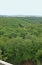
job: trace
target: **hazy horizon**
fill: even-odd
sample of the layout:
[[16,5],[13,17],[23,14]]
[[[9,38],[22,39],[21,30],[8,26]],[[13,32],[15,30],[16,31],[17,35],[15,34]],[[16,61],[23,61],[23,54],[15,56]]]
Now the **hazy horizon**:
[[15,16],[21,15],[32,16],[42,16],[42,0],[0,0],[0,15],[4,15]]

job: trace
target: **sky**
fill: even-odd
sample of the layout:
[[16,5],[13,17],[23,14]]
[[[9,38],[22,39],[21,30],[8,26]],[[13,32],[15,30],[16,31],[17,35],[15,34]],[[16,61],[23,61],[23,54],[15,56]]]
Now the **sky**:
[[42,16],[42,0],[0,0],[0,15],[29,15]]

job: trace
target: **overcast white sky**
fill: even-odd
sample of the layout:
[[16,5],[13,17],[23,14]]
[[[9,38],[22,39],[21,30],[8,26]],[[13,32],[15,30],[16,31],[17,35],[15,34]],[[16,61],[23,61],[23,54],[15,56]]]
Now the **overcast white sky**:
[[42,16],[42,0],[0,0],[0,15],[38,15]]

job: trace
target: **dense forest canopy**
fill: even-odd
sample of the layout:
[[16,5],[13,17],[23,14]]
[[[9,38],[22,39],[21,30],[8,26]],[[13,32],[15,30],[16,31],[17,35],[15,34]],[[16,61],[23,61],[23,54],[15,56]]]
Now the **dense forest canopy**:
[[5,61],[9,62],[13,64],[18,64],[18,65],[25,61],[27,61],[32,60],[30,61],[34,62],[34,65],[36,62],[37,65],[42,63],[41,60],[42,62],[42,17],[0,17],[0,59],[4,60]]

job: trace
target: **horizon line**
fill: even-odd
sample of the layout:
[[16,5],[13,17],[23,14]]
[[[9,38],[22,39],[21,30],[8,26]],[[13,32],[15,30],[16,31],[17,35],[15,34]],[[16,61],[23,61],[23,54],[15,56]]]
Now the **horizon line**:
[[0,17],[42,17],[42,15],[0,15]]

